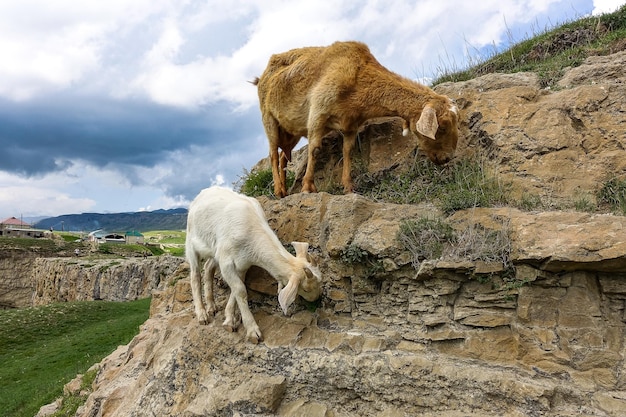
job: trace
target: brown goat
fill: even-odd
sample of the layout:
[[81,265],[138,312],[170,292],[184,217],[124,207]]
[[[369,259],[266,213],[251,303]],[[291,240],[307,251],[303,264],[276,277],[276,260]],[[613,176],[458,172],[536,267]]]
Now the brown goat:
[[[409,128],[417,136],[420,148],[435,164],[444,164],[451,159],[456,148],[458,137],[458,120],[457,109],[449,98],[438,94],[429,88],[391,72],[378,62],[364,43],[352,42],[336,42],[326,47],[309,47],[294,49],[283,53],[272,55],[263,74],[253,82],[258,88],[262,120],[269,142],[275,196],[280,197],[287,195],[285,174],[286,164],[291,158],[291,152],[303,135],[309,139],[307,168],[303,179],[302,192],[315,192],[314,175],[315,160],[322,143],[322,138],[332,131],[339,131],[343,137],[343,161],[342,182],[345,194],[353,191],[350,154],[354,146],[358,128],[367,120],[378,117],[395,116],[404,119],[404,135],[408,134]],[[279,147],[283,153],[279,156]]]

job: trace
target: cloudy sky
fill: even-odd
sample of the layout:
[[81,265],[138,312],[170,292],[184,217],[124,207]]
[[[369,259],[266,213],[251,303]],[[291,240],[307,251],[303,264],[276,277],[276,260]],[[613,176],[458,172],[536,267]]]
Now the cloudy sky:
[[0,11],[0,218],[44,216],[90,212],[125,212],[185,206],[203,188],[217,183],[229,186],[269,152],[260,119],[256,89],[248,81],[261,74],[271,54],[302,46],[326,45],[338,40],[364,40],[382,64],[403,76],[424,81],[446,70],[460,69],[479,54],[486,54],[563,22],[583,16],[615,10],[624,0],[370,0],[359,2],[351,0],[132,0],[1,0]]

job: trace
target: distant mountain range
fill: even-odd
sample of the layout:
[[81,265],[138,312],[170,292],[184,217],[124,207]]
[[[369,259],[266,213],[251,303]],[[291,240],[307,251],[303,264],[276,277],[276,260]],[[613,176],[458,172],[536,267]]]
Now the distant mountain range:
[[71,214],[48,218],[41,220],[34,224],[34,228],[48,230],[52,227],[56,231],[78,231],[89,232],[100,229],[110,232],[123,232],[132,230],[136,230],[142,232],[156,230],[184,230],[186,227],[187,213],[187,209],[183,208],[175,208],[177,209],[135,212],[103,214],[93,213]]

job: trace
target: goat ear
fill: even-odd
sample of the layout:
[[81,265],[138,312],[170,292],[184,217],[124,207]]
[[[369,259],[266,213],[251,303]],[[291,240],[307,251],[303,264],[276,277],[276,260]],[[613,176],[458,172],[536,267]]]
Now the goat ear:
[[308,250],[309,244],[305,242],[293,242],[291,243],[294,248],[296,253],[296,257],[306,259],[307,257]]
[[288,308],[295,300],[298,292],[298,288],[300,283],[300,279],[296,277],[289,278],[288,284],[279,292],[278,296],[278,300],[284,315],[287,315]]
[[438,128],[438,124],[436,116],[436,112],[434,108],[429,105],[426,105],[423,110],[419,119],[416,124],[416,130],[421,134],[431,139],[436,140],[435,135]]

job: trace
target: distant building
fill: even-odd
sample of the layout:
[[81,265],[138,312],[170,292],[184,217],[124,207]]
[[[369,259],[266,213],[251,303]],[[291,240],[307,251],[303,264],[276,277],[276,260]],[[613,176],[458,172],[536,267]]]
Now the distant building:
[[21,220],[14,217],[12,217],[2,221],[0,224],[0,237],[28,237],[37,238],[44,237],[44,231],[42,230],[33,229],[30,224],[26,223]]
[[103,243],[115,243],[138,244],[144,244],[144,236],[139,232],[134,230],[132,231],[127,231],[124,236],[119,233],[111,232],[107,232],[101,229],[99,230],[93,231],[88,234],[87,239],[92,242]]
[[109,233],[104,236],[105,242],[108,243],[125,243],[125,237],[122,235],[118,233]]
[[135,230],[131,230],[133,231],[127,231],[125,235],[125,240],[126,244],[144,244],[144,236],[139,232]]
[[87,240],[91,242],[103,243],[105,240],[106,232],[104,232],[104,231],[100,229],[90,232],[87,237]]

